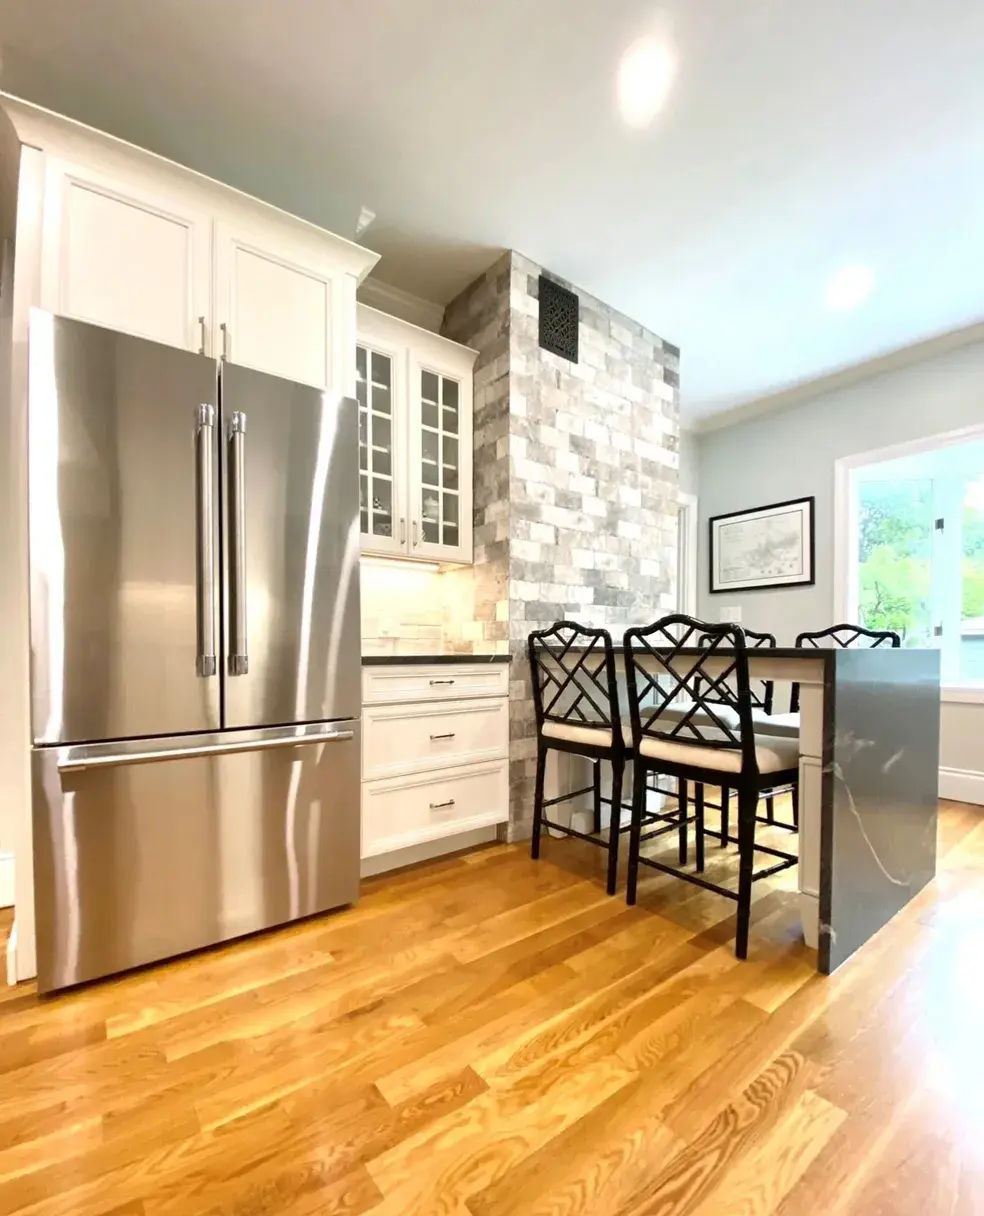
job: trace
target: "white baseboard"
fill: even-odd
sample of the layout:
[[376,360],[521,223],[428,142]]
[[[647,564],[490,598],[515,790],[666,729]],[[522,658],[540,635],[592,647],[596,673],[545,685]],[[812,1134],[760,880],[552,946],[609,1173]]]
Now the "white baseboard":
[[940,798],[984,806],[984,772],[940,767],[939,773],[939,794]]
[[361,877],[365,878],[439,857],[449,853],[458,852],[496,841],[497,837],[497,826],[493,825],[424,842],[393,851],[362,858],[360,868]]
[[13,907],[15,902],[14,877],[14,854],[7,852],[0,852],[0,908]]

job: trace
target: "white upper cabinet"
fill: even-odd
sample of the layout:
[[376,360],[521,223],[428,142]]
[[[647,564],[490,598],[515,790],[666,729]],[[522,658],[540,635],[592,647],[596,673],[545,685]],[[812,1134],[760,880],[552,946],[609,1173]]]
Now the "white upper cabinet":
[[346,389],[343,372],[337,377],[331,338],[337,327],[337,301],[345,292],[346,278],[320,248],[287,239],[278,231],[250,231],[220,222],[216,227],[217,252],[216,269],[219,354],[237,363],[316,387]]
[[203,349],[211,308],[211,216],[184,198],[146,189],[134,179],[119,178],[51,156],[47,158],[42,239],[42,306],[50,311],[191,350]]
[[4,97],[2,103],[22,142],[40,150],[45,163],[43,198],[20,199],[19,205],[40,209],[40,284],[34,302],[47,310],[215,357],[219,357],[331,391],[353,394],[355,386],[356,288],[378,259],[377,254],[166,160],[18,100]]
[[359,304],[356,393],[360,406],[360,470],[363,552],[457,563],[472,562],[472,371],[477,352],[371,308]]

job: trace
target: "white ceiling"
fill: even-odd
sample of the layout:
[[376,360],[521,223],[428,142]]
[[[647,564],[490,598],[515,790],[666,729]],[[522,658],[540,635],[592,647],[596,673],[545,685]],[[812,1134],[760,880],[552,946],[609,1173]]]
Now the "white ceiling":
[[[351,237],[363,203],[378,213],[365,241],[381,252],[380,278],[443,304],[505,248],[513,246],[682,346],[682,400],[693,420],[984,317],[984,1],[970,0],[673,0],[661,6],[637,0],[51,0],[4,0],[0,6],[1,86],[222,179]],[[667,107],[644,133],[627,130],[615,108],[615,75],[621,53],[656,24],[670,30],[680,61]],[[869,265],[878,279],[871,298],[855,312],[831,313],[823,307],[827,281],[840,267]]]

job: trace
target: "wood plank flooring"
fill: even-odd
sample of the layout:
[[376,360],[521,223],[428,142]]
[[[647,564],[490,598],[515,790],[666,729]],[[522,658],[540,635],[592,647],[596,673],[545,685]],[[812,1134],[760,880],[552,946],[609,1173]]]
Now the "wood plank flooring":
[[[310,1216],[331,1213],[419,1216],[961,1216],[984,1213],[984,809],[942,804],[938,882],[837,974],[824,980],[796,934],[795,871],[758,888],[749,961],[733,959],[733,907],[719,898],[648,871],[636,909],[603,893],[604,854],[579,842],[548,839],[539,864],[521,846],[498,846],[369,881],[356,908],[43,1002],[28,985],[0,990],[0,1216]],[[710,846],[709,865],[724,872],[735,862]]]

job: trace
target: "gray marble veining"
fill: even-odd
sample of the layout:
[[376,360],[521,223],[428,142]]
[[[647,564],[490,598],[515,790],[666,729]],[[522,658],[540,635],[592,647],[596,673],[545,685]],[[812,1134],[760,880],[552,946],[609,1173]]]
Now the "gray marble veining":
[[821,824],[820,923],[820,971],[831,973],[905,906],[935,876],[939,757],[939,653],[932,650],[839,650],[829,654],[825,682],[824,798]]

